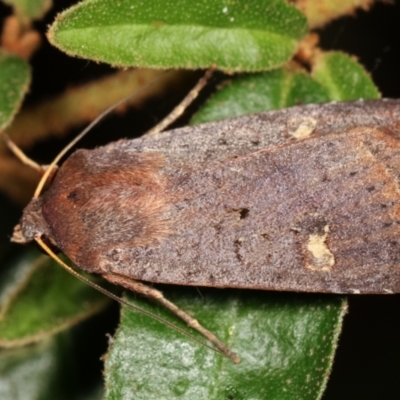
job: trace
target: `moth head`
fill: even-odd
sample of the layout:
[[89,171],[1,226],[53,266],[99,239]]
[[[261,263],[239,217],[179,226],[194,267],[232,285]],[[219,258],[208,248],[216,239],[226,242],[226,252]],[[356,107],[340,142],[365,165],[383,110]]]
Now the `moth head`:
[[50,232],[48,225],[43,216],[42,209],[42,198],[41,197],[37,198],[33,198],[26,207],[23,212],[23,215],[21,219],[19,224],[15,226],[11,240],[13,242],[21,244],[26,244],[34,241],[35,237],[40,236],[44,236],[50,240],[54,245],[54,241]]
[[28,243],[40,235],[64,253],[77,265],[92,270],[94,265],[99,264],[98,258],[107,251],[116,247],[148,245],[162,239],[168,232],[168,221],[166,217],[168,203],[165,193],[165,181],[160,173],[164,161],[158,154],[150,153],[122,152],[112,144],[105,147],[89,151],[79,150],[69,157],[58,170],[49,188],[41,197],[32,199],[25,209],[19,225],[15,228],[12,241],[19,243]]

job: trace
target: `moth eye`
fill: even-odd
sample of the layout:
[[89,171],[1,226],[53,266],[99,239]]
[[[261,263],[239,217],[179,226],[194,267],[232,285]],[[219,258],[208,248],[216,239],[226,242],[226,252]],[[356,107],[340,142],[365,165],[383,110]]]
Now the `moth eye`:
[[78,197],[78,192],[75,190],[71,191],[67,196],[67,199],[74,201],[78,199],[79,195]]

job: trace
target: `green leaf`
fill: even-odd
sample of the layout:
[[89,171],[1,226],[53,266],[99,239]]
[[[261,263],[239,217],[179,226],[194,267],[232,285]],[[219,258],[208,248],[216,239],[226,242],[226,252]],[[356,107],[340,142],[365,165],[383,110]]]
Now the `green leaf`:
[[251,71],[264,70],[281,65],[290,58],[296,50],[298,42],[306,32],[306,21],[304,16],[295,8],[282,0],[200,0],[195,2],[188,0],[177,0],[172,2],[165,0],[121,0],[117,2],[110,0],[88,0],[60,14],[49,30],[48,37],[53,44],[68,54],[105,62],[118,66],[133,66],[163,68],[206,68],[210,66],[216,66],[220,69],[235,71]]
[[[152,319],[124,309],[121,324],[106,360],[106,400],[153,399],[259,399],[316,399],[321,397],[331,368],[334,352],[343,317],[346,311],[346,299],[338,296],[302,295],[248,291],[237,291],[202,289],[200,294],[197,290],[186,289],[177,296],[169,289],[166,296],[192,315],[227,343],[243,359],[237,366],[229,359],[206,348]],[[152,308],[143,300],[135,303],[160,315],[186,329],[163,309]]]
[[277,70],[263,73],[244,75],[234,80],[232,84],[228,85],[218,92],[212,97],[192,119],[191,124],[195,124],[213,121],[221,120],[226,118],[282,108],[302,104],[326,102],[329,101],[328,91],[319,83],[303,72],[283,68]]
[[51,8],[52,4],[52,0],[2,0],[6,3],[14,7],[15,11],[18,15],[24,19],[38,19],[42,18],[47,11]]
[[312,77],[328,89],[331,100],[341,101],[352,100],[363,98],[369,99],[380,98],[380,94],[371,79],[369,75],[362,66],[349,56],[340,52],[330,52],[326,53],[321,53],[317,58],[313,67]]
[[30,72],[28,64],[22,59],[16,56],[4,52],[0,50],[0,129],[4,129],[9,125],[20,106],[30,83]]
[[213,96],[192,119],[191,123],[196,124],[259,112],[310,103],[318,103],[338,100],[342,101],[363,98],[379,98],[380,94],[371,79],[362,66],[345,54],[337,52],[320,53],[313,68],[311,75],[288,68],[283,68],[273,71],[256,74],[251,74],[238,77]]
[[[0,310],[0,347],[15,347],[40,341],[63,330],[68,328],[99,311],[104,307],[108,299],[96,291],[69,274],[48,257],[44,256],[39,257],[35,250],[36,255],[29,254],[22,257],[19,267],[16,262],[16,271],[9,278],[3,288],[2,304]],[[30,263],[33,257],[36,261],[27,269],[26,262]]]

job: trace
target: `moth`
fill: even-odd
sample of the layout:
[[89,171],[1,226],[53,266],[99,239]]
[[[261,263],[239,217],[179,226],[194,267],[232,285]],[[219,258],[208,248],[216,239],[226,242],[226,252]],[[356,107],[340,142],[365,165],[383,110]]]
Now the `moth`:
[[12,241],[26,243],[40,237],[64,253],[80,268],[86,272],[99,275],[111,282],[152,297],[163,296],[142,282],[200,286],[305,292],[342,293],[400,293],[400,287],[400,106],[399,100],[361,101],[300,106],[173,130],[132,140],[120,140],[92,150],[78,150],[69,157],[56,173],[50,187],[42,196],[33,199],[25,209],[19,225],[15,229]]

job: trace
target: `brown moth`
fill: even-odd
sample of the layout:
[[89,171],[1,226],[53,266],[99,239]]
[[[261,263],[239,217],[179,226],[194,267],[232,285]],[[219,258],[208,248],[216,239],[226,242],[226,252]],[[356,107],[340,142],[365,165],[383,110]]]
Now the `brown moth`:
[[86,272],[98,274],[110,281],[135,290],[137,281],[185,285],[331,293],[400,293],[400,100],[377,100],[302,106],[175,130],[133,140],[121,140],[93,150],[77,150],[59,169],[49,190],[27,206],[12,239],[18,242],[29,242],[40,233]]

